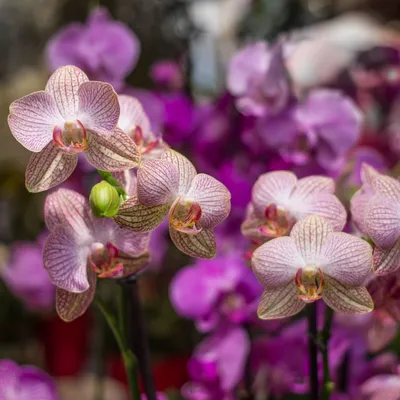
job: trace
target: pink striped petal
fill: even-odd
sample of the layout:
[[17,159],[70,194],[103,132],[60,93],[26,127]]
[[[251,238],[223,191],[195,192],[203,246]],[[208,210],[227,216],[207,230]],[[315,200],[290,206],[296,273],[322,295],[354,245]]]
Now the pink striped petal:
[[297,198],[299,201],[308,197],[313,194],[322,192],[327,193],[333,194],[335,190],[335,183],[333,179],[328,177],[322,176],[310,176],[298,180],[292,196]]
[[89,288],[85,291],[80,293],[76,293],[70,292],[60,288],[56,288],[56,310],[59,316],[62,320],[66,322],[70,322],[76,319],[85,313],[88,308],[93,300],[95,294],[97,277],[96,273],[89,268],[87,270],[87,276],[89,284]]
[[33,152],[40,152],[48,143],[52,141],[54,126],[63,123],[55,102],[51,95],[44,91],[39,91],[21,98],[13,102],[10,106],[10,114],[8,117],[8,122],[10,129],[16,140],[29,150]]
[[256,249],[252,257],[252,269],[256,277],[265,288],[274,288],[285,284],[290,281],[294,281],[297,270],[305,267],[305,263],[298,251],[294,240],[290,237],[281,237],[269,241]]
[[137,187],[137,182],[136,171],[132,169],[131,170],[117,171],[112,174],[114,178],[118,181],[127,194],[130,196],[136,195]]
[[139,202],[144,205],[153,206],[165,204],[173,202],[177,196],[179,188],[179,173],[176,167],[169,161],[156,159],[143,160],[137,174],[137,181],[138,185],[137,190]]
[[190,234],[181,232],[171,227],[169,230],[171,239],[179,250],[188,255],[192,257],[208,259],[214,258],[216,255],[216,239],[214,233],[211,229],[204,229],[200,232],[196,234]]
[[366,241],[351,235],[341,232],[335,232],[328,235],[322,249],[317,265],[322,269],[323,273],[337,280],[346,285],[357,286],[362,285],[371,272],[373,263],[372,258],[372,248]]
[[348,314],[360,314],[369,312],[373,310],[374,306],[373,300],[365,287],[361,286],[351,286],[345,285],[332,278],[327,276],[325,280],[325,286],[322,293],[322,297],[326,304],[335,311]]
[[68,227],[60,226],[50,234],[45,243],[43,253],[43,260],[44,266],[47,271],[52,282],[57,286],[70,292],[79,293],[86,291],[89,287],[89,283],[87,277],[87,258],[90,252],[91,238],[86,236],[84,232],[77,232]]
[[333,232],[333,228],[326,219],[315,215],[310,215],[295,224],[289,236],[294,239],[297,248],[304,260],[306,264],[316,265],[319,260],[322,248],[326,240],[327,236]]
[[46,197],[44,209],[45,220],[47,228],[51,231],[55,230],[59,225],[70,226],[73,230],[89,233],[92,227],[92,216],[89,204],[84,196],[72,190],[60,188]]
[[120,108],[118,100],[118,95],[110,84],[103,82],[89,81],[91,82],[85,82],[80,85],[78,90],[79,102],[79,111],[78,118],[87,129],[100,129],[108,131],[112,131],[116,127],[120,113]]
[[186,195],[189,190],[193,180],[197,173],[195,168],[191,162],[185,157],[179,153],[171,149],[167,149],[162,155],[161,158],[170,162],[175,165],[178,170],[180,179],[179,180],[179,195]]
[[242,234],[251,240],[257,243],[264,243],[267,239],[275,237],[272,234],[267,236],[267,232],[259,228],[265,224],[265,218],[260,218],[255,215],[253,205],[250,203],[247,210],[245,219],[241,226],[241,230]]
[[228,189],[220,182],[214,178],[206,174],[197,174],[195,177],[188,193],[186,197],[191,199],[199,203],[201,207],[201,217],[199,221],[199,226],[203,228],[211,228],[217,225],[226,219],[230,212],[231,206],[231,195]]
[[167,216],[170,206],[169,204],[163,204],[159,206],[145,206],[139,203],[137,197],[133,196],[123,203],[122,203],[117,215],[114,219],[121,227],[129,229],[135,232],[150,232],[159,226],[165,218]]
[[364,220],[367,233],[375,243],[377,246],[384,248],[388,248],[392,246],[400,236],[400,203],[395,201],[389,197],[378,194],[371,198],[365,210],[365,220]]
[[81,84],[88,81],[88,78],[83,71],[76,67],[71,65],[67,65],[59,68],[52,74],[47,83],[45,90],[51,94],[55,101],[61,115],[66,121],[74,121],[77,119],[79,107],[79,102],[78,89]]
[[123,254],[119,254],[119,259],[123,259],[123,277],[129,276],[133,274],[136,274],[149,264],[151,260],[151,253],[147,250],[142,253],[138,254],[134,257],[130,256],[126,256]]
[[25,181],[27,190],[34,193],[44,191],[54,187],[62,183],[70,177],[77,165],[78,159],[77,155],[67,154],[63,152],[51,142],[39,153],[33,153],[28,163],[25,175]]
[[270,204],[282,205],[286,203],[297,182],[297,178],[292,172],[284,171],[276,171],[263,174],[257,180],[252,189],[252,201],[256,214],[260,216],[264,216],[265,208]]
[[142,105],[136,97],[125,95],[119,95],[120,115],[118,123],[118,127],[122,129],[126,134],[130,134],[135,127],[140,127],[144,138],[149,138],[151,134],[151,127],[149,119],[144,110]]
[[306,303],[297,297],[298,291],[294,281],[294,280],[282,285],[274,288],[268,289],[264,291],[257,309],[258,318],[265,320],[275,319],[287,317],[297,314],[305,307]]
[[367,229],[365,225],[365,211],[368,204],[371,199],[374,195],[374,191],[370,185],[363,185],[353,196],[350,203],[350,209],[352,220],[355,226],[362,234],[367,235]]
[[362,182],[369,185],[372,183],[372,179],[377,176],[380,175],[378,171],[374,168],[368,164],[364,163],[362,163],[360,173]]
[[392,273],[396,271],[400,268],[400,239],[398,239],[394,245],[390,248],[384,250],[376,247],[374,251],[374,268],[376,275],[386,275]]
[[371,180],[371,184],[376,193],[384,196],[389,198],[395,202],[400,203],[400,183],[397,179],[383,175],[379,174]]
[[111,172],[124,170],[134,168],[139,164],[140,158],[140,153],[136,145],[131,138],[124,134],[120,129],[116,128],[109,137],[102,131],[98,130],[88,132],[88,147],[85,153],[88,162],[98,169]]

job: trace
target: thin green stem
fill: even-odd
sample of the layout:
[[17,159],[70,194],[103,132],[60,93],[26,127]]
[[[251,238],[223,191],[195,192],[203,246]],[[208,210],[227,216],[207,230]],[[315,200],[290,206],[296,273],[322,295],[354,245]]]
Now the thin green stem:
[[333,318],[333,311],[330,307],[326,307],[323,330],[320,333],[320,350],[322,354],[323,360],[323,381],[322,400],[329,400],[330,395],[334,388],[333,382],[331,381],[329,363],[329,352],[328,347],[331,334],[331,329]]

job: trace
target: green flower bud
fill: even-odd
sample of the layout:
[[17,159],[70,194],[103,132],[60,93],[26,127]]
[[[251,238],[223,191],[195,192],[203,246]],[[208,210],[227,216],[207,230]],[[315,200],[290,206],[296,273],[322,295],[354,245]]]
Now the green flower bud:
[[91,193],[89,199],[90,205],[94,216],[99,217],[111,217],[115,216],[118,212],[120,205],[120,198],[117,190],[111,185],[104,180],[92,187]]

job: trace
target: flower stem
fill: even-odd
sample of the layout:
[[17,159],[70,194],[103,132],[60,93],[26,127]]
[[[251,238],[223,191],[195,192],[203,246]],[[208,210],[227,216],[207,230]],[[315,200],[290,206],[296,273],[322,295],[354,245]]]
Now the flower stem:
[[[247,400],[254,400],[253,385],[253,379],[251,371],[251,351],[250,351],[246,362],[244,380],[244,384],[246,393],[245,398]],[[252,343],[252,334],[250,324],[245,323],[244,326],[245,329],[249,338],[250,343]]]
[[138,379],[138,375],[136,365],[137,363],[134,355],[127,345],[123,332],[119,329],[117,320],[111,311],[107,307],[105,303],[98,297],[97,297],[95,301],[97,306],[103,314],[114,336],[122,356],[128,380],[130,390],[131,394],[131,400],[140,400],[141,395],[140,394]]
[[323,331],[321,333],[321,346],[320,346],[323,359],[323,389],[322,396],[323,400],[329,400],[331,393],[333,389],[333,383],[331,380],[329,366],[329,354],[328,347],[331,334],[331,329],[333,317],[333,311],[330,307],[326,307],[324,323]]
[[308,335],[309,357],[309,364],[310,372],[309,376],[310,392],[310,400],[319,400],[318,370],[318,365],[317,358],[318,354],[317,335],[317,303],[315,302],[308,305]]

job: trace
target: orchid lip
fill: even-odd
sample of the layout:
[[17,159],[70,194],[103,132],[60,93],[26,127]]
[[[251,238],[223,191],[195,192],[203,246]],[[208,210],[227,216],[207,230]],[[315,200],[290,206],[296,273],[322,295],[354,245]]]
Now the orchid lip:
[[285,236],[290,230],[292,224],[288,212],[283,208],[272,203],[268,205],[265,209],[265,223],[259,227],[259,231],[264,235],[268,237],[276,237]]
[[182,232],[192,234],[196,234],[202,230],[196,226],[197,222],[201,219],[202,211],[200,204],[192,200],[186,200],[179,197],[174,203],[171,208],[169,221],[171,226],[175,229]]
[[299,268],[296,274],[295,281],[299,292],[298,297],[307,303],[311,303],[318,300],[322,297],[322,292],[325,284],[325,280],[324,275],[321,269],[313,265],[311,266],[307,266],[303,269],[304,268]]
[[131,137],[137,146],[140,150],[142,155],[149,153],[152,150],[159,144],[161,140],[159,139],[154,139],[156,140],[146,142],[145,138],[144,140],[143,132],[142,128],[138,125],[131,129],[130,134]]
[[99,278],[119,278],[123,276],[124,270],[123,263],[119,260],[118,255],[118,251],[117,247],[110,242],[107,242],[105,246],[100,243],[95,243],[92,247],[92,253],[88,256],[88,261],[93,270],[93,271],[97,273]]
[[87,133],[85,128],[83,124],[78,120],[75,122],[66,122],[64,125],[64,129],[58,126],[55,127],[53,131],[53,140],[57,147],[61,148],[64,152],[72,154],[76,154],[86,150],[87,148]]

